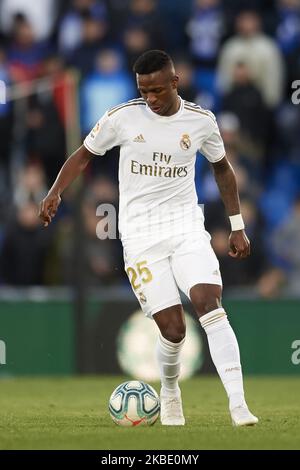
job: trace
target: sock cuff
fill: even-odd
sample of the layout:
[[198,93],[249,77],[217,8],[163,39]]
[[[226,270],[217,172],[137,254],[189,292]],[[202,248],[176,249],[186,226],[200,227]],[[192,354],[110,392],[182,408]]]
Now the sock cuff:
[[183,338],[180,342],[176,343],[174,343],[168,340],[161,335],[161,333],[159,333],[159,341],[163,346],[178,350],[182,347],[185,341],[185,338]]
[[227,319],[227,316],[225,311],[222,307],[217,309],[216,309],[206,314],[199,318],[202,327],[205,329],[205,328],[216,324],[223,320]]

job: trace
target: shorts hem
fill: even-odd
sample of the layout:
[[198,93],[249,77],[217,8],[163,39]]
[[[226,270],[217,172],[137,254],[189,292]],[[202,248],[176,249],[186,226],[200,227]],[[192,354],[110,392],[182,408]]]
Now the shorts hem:
[[193,287],[198,284],[207,284],[218,285],[222,288],[223,288],[223,284],[221,280],[218,282],[217,283],[215,279],[214,281],[207,280],[203,281],[194,282],[190,287],[189,287],[185,293],[189,299],[190,301],[190,291],[192,288]]
[[153,318],[153,315],[166,308],[171,307],[175,305],[181,305],[181,301],[180,297],[178,297],[176,298],[171,300],[154,308],[148,312],[145,312],[145,315],[150,318]]

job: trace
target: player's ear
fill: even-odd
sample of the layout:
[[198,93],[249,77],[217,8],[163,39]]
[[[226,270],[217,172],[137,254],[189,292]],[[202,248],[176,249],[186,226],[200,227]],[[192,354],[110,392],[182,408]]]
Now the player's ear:
[[176,75],[175,74],[172,78],[172,87],[173,89],[177,89],[178,87],[179,77]]

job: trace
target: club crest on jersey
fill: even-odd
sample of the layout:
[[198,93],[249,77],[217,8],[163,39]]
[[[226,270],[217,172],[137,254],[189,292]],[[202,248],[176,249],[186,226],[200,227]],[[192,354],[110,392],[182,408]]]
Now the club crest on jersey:
[[188,134],[183,134],[181,139],[180,141],[180,145],[183,150],[188,150],[191,146],[191,142],[190,138]]

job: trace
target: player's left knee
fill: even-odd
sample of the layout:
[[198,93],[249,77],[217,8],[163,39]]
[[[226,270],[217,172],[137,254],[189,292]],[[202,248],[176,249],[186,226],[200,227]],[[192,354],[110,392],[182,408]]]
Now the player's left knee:
[[204,315],[212,311],[221,307],[222,307],[221,300],[219,297],[213,296],[208,296],[196,299],[193,301],[193,305],[199,317]]
[[190,293],[190,298],[193,305],[199,317],[204,315],[218,308],[222,307],[221,298],[222,294],[222,290],[221,286],[217,285],[211,285],[197,284],[191,288]]

